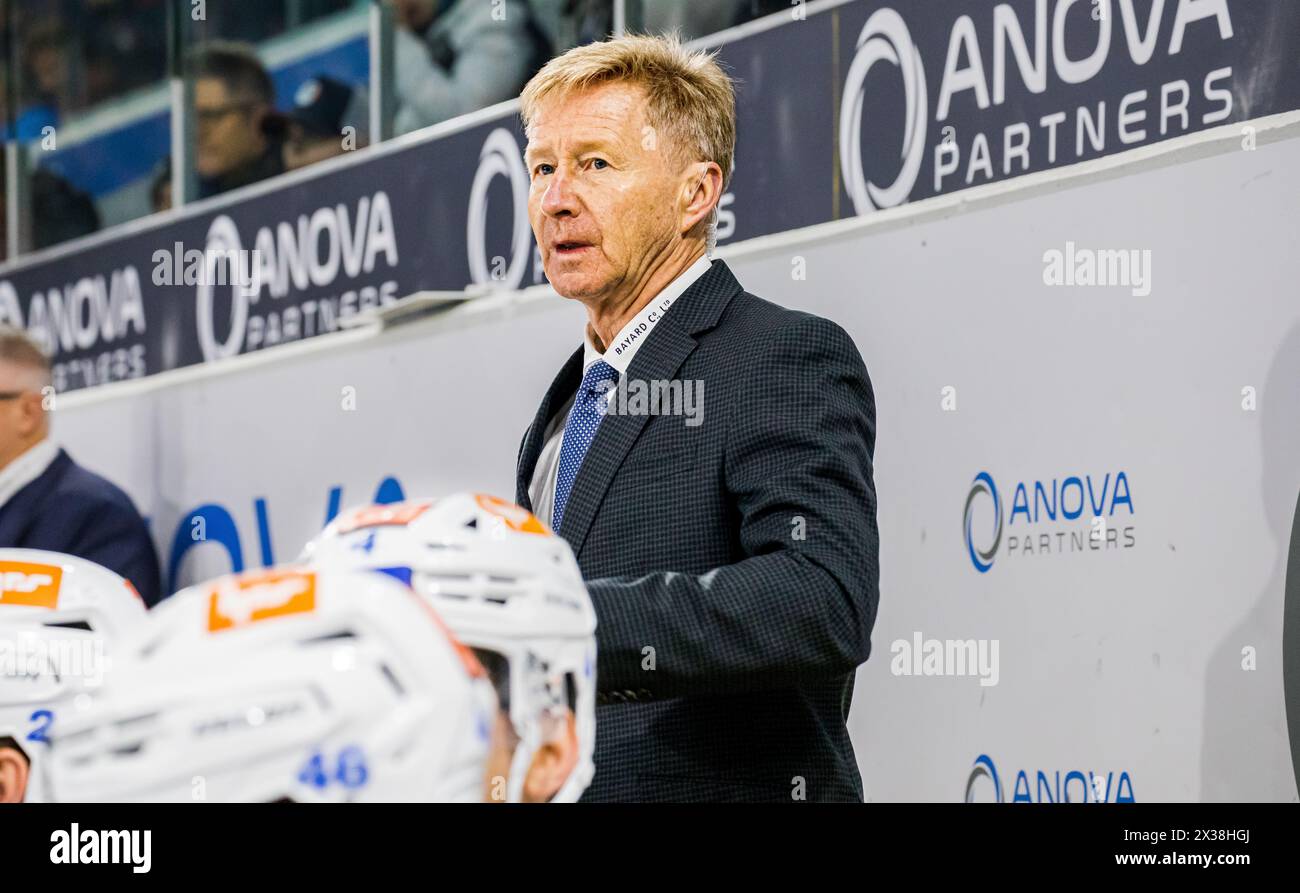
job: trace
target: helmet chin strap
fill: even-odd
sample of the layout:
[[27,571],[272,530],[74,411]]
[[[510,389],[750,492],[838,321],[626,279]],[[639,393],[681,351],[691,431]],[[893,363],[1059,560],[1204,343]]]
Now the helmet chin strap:
[[23,803],[42,803],[49,802],[45,781],[45,774],[42,767],[42,761],[40,756],[28,754],[29,764],[27,782]]
[[575,802],[587,785],[589,779],[583,781],[579,790],[579,767],[575,767],[553,798],[552,802],[570,803]]
[[545,716],[531,716],[522,723],[524,727],[522,731],[511,762],[510,775],[507,785],[507,801],[513,803],[523,802],[523,792],[524,784],[535,757],[545,743],[546,727],[551,717],[549,713]]
[[540,731],[536,722],[531,722],[521,737],[511,761],[510,774],[507,783],[507,803],[522,803],[524,784],[535,755],[540,746]]

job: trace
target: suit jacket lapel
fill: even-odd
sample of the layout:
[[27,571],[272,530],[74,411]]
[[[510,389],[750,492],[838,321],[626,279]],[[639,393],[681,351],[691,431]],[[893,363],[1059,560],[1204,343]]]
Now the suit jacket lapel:
[[[741,288],[723,261],[714,261],[710,269],[686,290],[638,350],[625,379],[646,381],[671,380],[698,343],[693,336],[714,327],[728,302]],[[604,417],[575,480],[565,508],[560,533],[579,554],[614,476],[649,419],[648,415],[610,415]]]
[[526,435],[517,467],[516,488],[516,502],[530,511],[534,511],[528,491],[542,447],[547,426],[553,415],[576,390],[581,380],[583,348],[579,347],[570,357],[551,384]]

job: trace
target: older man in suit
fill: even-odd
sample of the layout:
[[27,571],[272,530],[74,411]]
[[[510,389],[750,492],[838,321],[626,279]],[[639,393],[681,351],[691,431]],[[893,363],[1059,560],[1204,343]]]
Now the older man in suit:
[[672,38],[634,36],[576,48],[548,63],[525,88],[522,101],[531,185],[529,214],[548,278],[559,295],[582,302],[589,315],[582,343],[563,365],[523,438],[517,469],[517,495],[572,545],[591,592],[598,620],[596,776],[584,800],[684,801],[862,800],[862,786],[846,725],[856,667],[867,659],[878,598],[878,539],[872,466],[875,432],[874,396],[862,358],[846,332],[825,319],[781,308],[744,291],[725,263],[707,257],[717,206],[733,167],[735,116],[732,84],[709,55],[689,51]]
[[78,556],[106,567],[129,580],[148,606],[156,603],[162,596],[157,555],[145,523],[127,495],[109,481],[77,465],[66,452],[49,439],[48,399],[53,393],[50,362],[41,349],[22,332],[9,327],[0,327],[0,546],[41,549]]

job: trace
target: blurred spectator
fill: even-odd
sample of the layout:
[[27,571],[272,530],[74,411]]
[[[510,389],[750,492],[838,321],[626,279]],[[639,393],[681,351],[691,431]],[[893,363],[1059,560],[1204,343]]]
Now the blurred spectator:
[[199,180],[199,198],[207,198],[284,172],[281,145],[264,134],[263,121],[272,112],[275,98],[271,79],[252,48],[243,44],[214,41],[199,48],[193,60],[195,83],[195,167]]
[[[60,176],[45,168],[37,168],[31,175],[32,248],[38,250],[96,232],[100,226],[100,218],[93,200],[85,193],[75,188]],[[7,196],[0,182],[0,246],[5,245],[6,217],[3,210]]]
[[395,82],[398,107],[394,123],[395,133],[403,133],[516,97],[528,78],[550,56],[550,47],[533,21],[523,0],[395,0]]
[[613,31],[613,0],[529,0],[530,12],[535,23],[549,44],[551,55],[558,55],[577,45],[606,39]]
[[22,64],[18,85],[22,97],[19,112],[15,121],[15,130],[18,139],[24,142],[41,138],[43,127],[58,125],[61,112],[71,106],[70,52],[67,34],[57,20],[50,17],[24,32],[21,53]]
[[[306,80],[295,93],[293,109],[288,114],[274,113],[264,119],[263,128],[269,138],[281,144],[285,170],[294,170],[363,146],[365,142],[364,111],[364,95],[343,82],[323,76]],[[353,127],[351,133],[344,134],[344,127]]]
[[82,47],[84,105],[91,106],[138,88],[160,82],[167,74],[167,32],[166,0],[93,0],[76,4],[78,21],[72,24],[78,28]]
[[[627,0],[627,26],[630,31],[652,33],[678,32],[687,41],[719,32],[740,23],[775,12],[793,10],[792,0]],[[613,31],[613,0],[527,0],[534,20],[551,44],[553,54],[560,54],[577,45],[606,39]]]
[[[21,105],[18,114],[37,118],[41,124],[56,123],[70,114],[138,87],[161,81],[166,69],[166,0],[10,0],[13,15],[8,24],[17,32],[20,64],[17,68]],[[19,132],[31,139],[32,131],[25,121]],[[9,48],[10,34],[3,33],[4,47]]]
[[[0,0],[0,11],[9,8],[8,24],[18,35],[21,109],[39,105],[46,120],[55,109],[61,117],[122,95],[134,89],[159,83],[167,73],[167,5],[177,1],[187,16],[191,39],[200,42],[213,38],[259,42],[359,4],[365,0],[265,0],[238,2],[215,0],[205,3],[203,19],[192,18],[192,0]],[[3,31],[6,16],[0,16],[0,45],[5,53],[11,45],[9,33]]]
[[74,187],[63,178],[44,168],[37,168],[32,175],[31,187],[32,191],[33,240],[35,249],[40,249],[95,232],[100,228],[99,214],[90,196]]
[[693,0],[689,2],[663,2],[642,2],[641,7],[641,20],[635,30],[655,34],[673,32],[680,34],[684,40],[692,40],[721,31],[735,24],[749,3],[736,0]]
[[[195,24],[195,33],[199,40],[219,39],[258,43],[296,28],[305,23],[345,9],[350,6],[367,4],[368,0],[255,0],[207,0],[205,18]],[[182,5],[187,8],[193,6],[193,0],[182,0]]]
[[794,13],[795,0],[738,0],[738,11],[735,24],[741,23],[777,12],[785,12]]

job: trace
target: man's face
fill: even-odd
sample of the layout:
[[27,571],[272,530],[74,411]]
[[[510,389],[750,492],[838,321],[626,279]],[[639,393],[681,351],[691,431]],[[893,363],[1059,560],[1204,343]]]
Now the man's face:
[[669,136],[649,128],[643,112],[645,98],[643,88],[616,81],[544,103],[532,121],[525,160],[531,176],[529,216],[548,280],[559,294],[594,306],[635,289],[646,277],[663,251],[680,233],[683,169],[669,143]]
[[196,150],[195,168],[200,176],[209,177],[222,175],[258,157],[266,148],[265,138],[260,129],[261,119],[268,108],[265,103],[246,97],[233,96],[219,79],[201,78],[195,82]]
[[32,55],[30,62],[32,73],[37,89],[42,93],[55,94],[64,86],[68,78],[68,54],[63,47],[56,45],[48,45],[41,48]]
[[20,365],[0,361],[0,467],[22,453],[32,444],[44,422],[43,396],[39,390],[34,372]]

